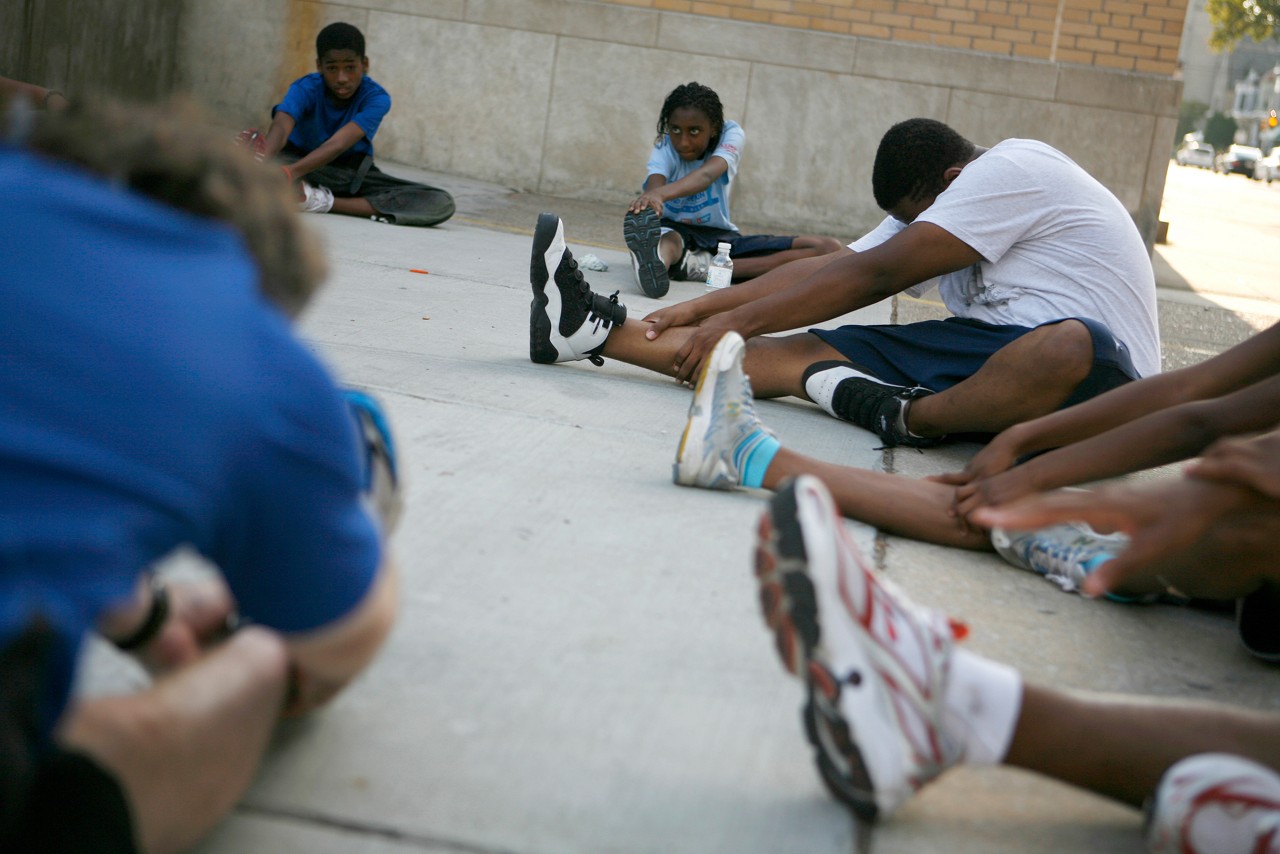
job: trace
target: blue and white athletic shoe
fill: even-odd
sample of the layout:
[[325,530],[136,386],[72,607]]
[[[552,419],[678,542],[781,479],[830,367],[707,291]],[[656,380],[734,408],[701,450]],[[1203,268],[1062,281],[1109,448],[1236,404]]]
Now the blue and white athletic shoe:
[[746,343],[737,332],[728,332],[721,338],[705,361],[697,382],[686,425],[679,444],[673,471],[673,482],[682,485],[727,490],[743,485],[744,463],[758,444],[775,435],[760,422],[755,412],[753,394],[749,380],[742,367]]
[[385,534],[390,534],[397,523],[403,508],[401,480],[395,442],[384,410],[379,402],[367,393],[347,387],[341,391],[356,422],[361,445],[359,449],[363,474],[363,494],[372,511],[381,522]]
[[[1078,592],[1089,574],[1098,567],[1111,560],[1128,546],[1129,538],[1121,533],[1106,535],[1100,534],[1084,523],[1068,523],[1029,531],[1018,531],[996,528],[991,531],[991,541],[998,554],[1014,566],[1035,572],[1068,592]],[[1107,598],[1125,602],[1137,601],[1130,597],[1107,594]]]

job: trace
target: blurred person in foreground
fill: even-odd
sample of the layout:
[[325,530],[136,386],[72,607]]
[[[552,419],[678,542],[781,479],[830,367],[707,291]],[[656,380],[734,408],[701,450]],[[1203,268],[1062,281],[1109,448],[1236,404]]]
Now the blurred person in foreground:
[[[394,454],[381,410],[365,395],[344,393],[289,327],[322,278],[319,250],[301,225],[284,180],[206,127],[197,112],[181,103],[153,109],[78,102],[62,112],[39,114],[18,100],[8,110],[0,163],[5,228],[0,273],[0,519],[0,850],[150,852],[184,850],[208,832],[248,788],[278,718],[310,711],[334,696],[370,662],[394,622],[398,586],[384,543],[397,515]],[[149,667],[154,683],[136,694],[88,699],[71,695],[77,653],[95,629]],[[191,547],[217,566],[221,576],[178,583],[148,570],[180,545]]]

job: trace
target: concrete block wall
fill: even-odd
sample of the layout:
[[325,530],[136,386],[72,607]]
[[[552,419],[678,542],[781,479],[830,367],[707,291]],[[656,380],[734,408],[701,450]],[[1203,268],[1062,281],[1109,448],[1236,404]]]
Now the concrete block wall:
[[1008,56],[1017,56],[1159,74],[1172,74],[1177,66],[1179,43],[1187,5],[1186,0],[1136,0],[1130,3],[1099,0],[792,0],[602,0],[607,3],[903,42],[909,42]]
[[296,0],[184,0],[181,80],[231,124],[262,123],[290,80],[314,68],[312,39],[319,26],[346,19],[366,32],[372,75],[391,91],[394,104],[376,139],[379,157],[545,193],[623,203],[638,191],[662,100],[675,85],[695,79],[718,90],[727,114],[746,127],[747,142],[734,203],[734,218],[851,239],[882,217],[870,196],[870,169],[878,139],[892,123],[917,115],[939,118],[982,146],[1013,136],[1040,138],[1064,150],[1118,195],[1149,239],[1154,234],[1181,84],[1166,77],[979,53],[582,0],[346,0],[342,3]]

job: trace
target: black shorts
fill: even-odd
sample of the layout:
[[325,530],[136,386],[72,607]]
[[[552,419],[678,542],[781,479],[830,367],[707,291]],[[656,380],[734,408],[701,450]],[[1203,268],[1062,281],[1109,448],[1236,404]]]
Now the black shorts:
[[134,854],[136,850],[132,821],[126,796],[118,781],[90,757],[49,743],[41,734],[39,706],[44,694],[54,642],[52,632],[44,621],[37,619],[20,635],[0,649],[0,851],[11,852]]
[[[1038,327],[995,325],[972,319],[952,318],[901,325],[851,325],[832,330],[809,330],[848,359],[879,378],[896,385],[921,386],[938,393],[974,375],[996,351]],[[1132,362],[1127,347],[1103,324],[1089,318],[1069,318],[1082,323],[1089,331],[1093,342],[1094,364],[1090,372],[1060,408],[1065,408],[1096,396],[1140,377]]]
[[681,235],[686,251],[700,250],[715,253],[721,241],[731,245],[730,258],[756,257],[773,254],[791,249],[795,238],[791,236],[753,235],[743,235],[738,232],[688,224],[662,218],[660,222],[661,227],[670,229]]

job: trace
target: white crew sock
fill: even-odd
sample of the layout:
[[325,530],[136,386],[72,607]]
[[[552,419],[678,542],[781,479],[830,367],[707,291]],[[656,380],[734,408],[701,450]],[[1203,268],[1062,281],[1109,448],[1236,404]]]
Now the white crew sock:
[[962,649],[955,649],[952,655],[950,676],[944,700],[943,731],[963,745],[962,760],[965,764],[990,765],[1001,763],[1007,753],[1019,715],[1022,697],[1022,680],[1020,674],[1013,668]]

